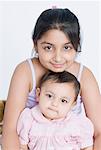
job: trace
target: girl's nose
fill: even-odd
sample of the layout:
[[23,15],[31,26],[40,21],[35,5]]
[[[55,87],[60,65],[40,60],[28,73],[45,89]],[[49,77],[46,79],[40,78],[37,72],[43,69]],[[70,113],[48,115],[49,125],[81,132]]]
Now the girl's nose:
[[56,53],[55,51],[54,60],[56,63],[62,62],[61,61],[61,56],[62,58],[61,53],[62,52],[58,51]]

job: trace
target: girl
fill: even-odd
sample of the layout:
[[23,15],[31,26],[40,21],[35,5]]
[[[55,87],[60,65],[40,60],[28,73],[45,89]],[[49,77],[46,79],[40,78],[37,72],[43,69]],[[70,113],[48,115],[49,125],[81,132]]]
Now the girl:
[[57,73],[54,72],[50,72],[44,75],[41,79],[39,86],[36,91],[37,98],[36,96],[36,100],[40,103],[31,109],[27,108],[24,109],[19,118],[18,123],[17,129],[21,145],[21,149],[26,150],[29,148],[31,150],[37,149],[38,150],[74,150],[72,149],[79,150],[91,150],[93,149],[92,144],[93,146],[93,126],[89,119],[84,115],[83,116],[80,112],[80,104],[78,107],[78,100],[77,100],[80,89],[80,84],[74,75],[66,71]]
[[80,29],[79,22],[76,16],[70,10],[66,9],[48,9],[43,12],[39,17],[36,23],[33,33],[32,37],[33,41],[33,46],[35,50],[38,57],[36,57],[27,60],[18,65],[15,70],[12,78],[8,96],[4,115],[3,138],[3,150],[19,150],[19,143],[18,136],[16,131],[17,121],[20,114],[22,110],[26,107],[32,107],[36,105],[35,94],[35,88],[39,85],[39,81],[43,74],[50,70],[54,72],[58,72],[67,71],[71,73],[77,77],[80,82],[81,86],[81,92],[80,94],[82,99],[80,100],[83,102],[86,114],[90,118],[94,125],[94,150],[101,150],[101,114],[101,102],[101,98],[99,89],[95,78],[91,71],[86,67],[79,63],[75,61],[76,56],[79,51],[80,53]]

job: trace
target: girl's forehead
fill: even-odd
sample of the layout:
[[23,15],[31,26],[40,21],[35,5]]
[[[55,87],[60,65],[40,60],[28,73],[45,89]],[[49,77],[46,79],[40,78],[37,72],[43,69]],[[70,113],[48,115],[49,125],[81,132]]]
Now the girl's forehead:
[[62,31],[56,29],[53,29],[49,30],[43,34],[40,40],[55,40],[53,39],[60,41],[60,40],[65,42],[69,42],[70,41],[67,35]]

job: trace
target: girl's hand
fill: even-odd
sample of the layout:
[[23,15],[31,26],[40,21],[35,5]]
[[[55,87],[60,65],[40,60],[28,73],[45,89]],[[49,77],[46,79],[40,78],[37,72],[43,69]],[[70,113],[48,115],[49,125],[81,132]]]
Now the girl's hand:
[[26,145],[20,145],[20,150],[28,150],[28,146]]

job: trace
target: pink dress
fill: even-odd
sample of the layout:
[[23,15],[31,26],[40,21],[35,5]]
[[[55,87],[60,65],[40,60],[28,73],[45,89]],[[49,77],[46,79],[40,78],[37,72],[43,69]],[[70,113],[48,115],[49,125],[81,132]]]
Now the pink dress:
[[51,121],[45,118],[40,111],[39,106],[37,105],[31,109],[29,108],[25,108],[23,112],[22,112],[18,121],[17,130],[21,144],[28,144],[28,146],[30,150],[79,150],[89,146],[93,145],[93,133],[94,131],[93,126],[91,122],[85,115],[74,113],[73,111],[69,112],[67,116],[63,119],[53,120]]

